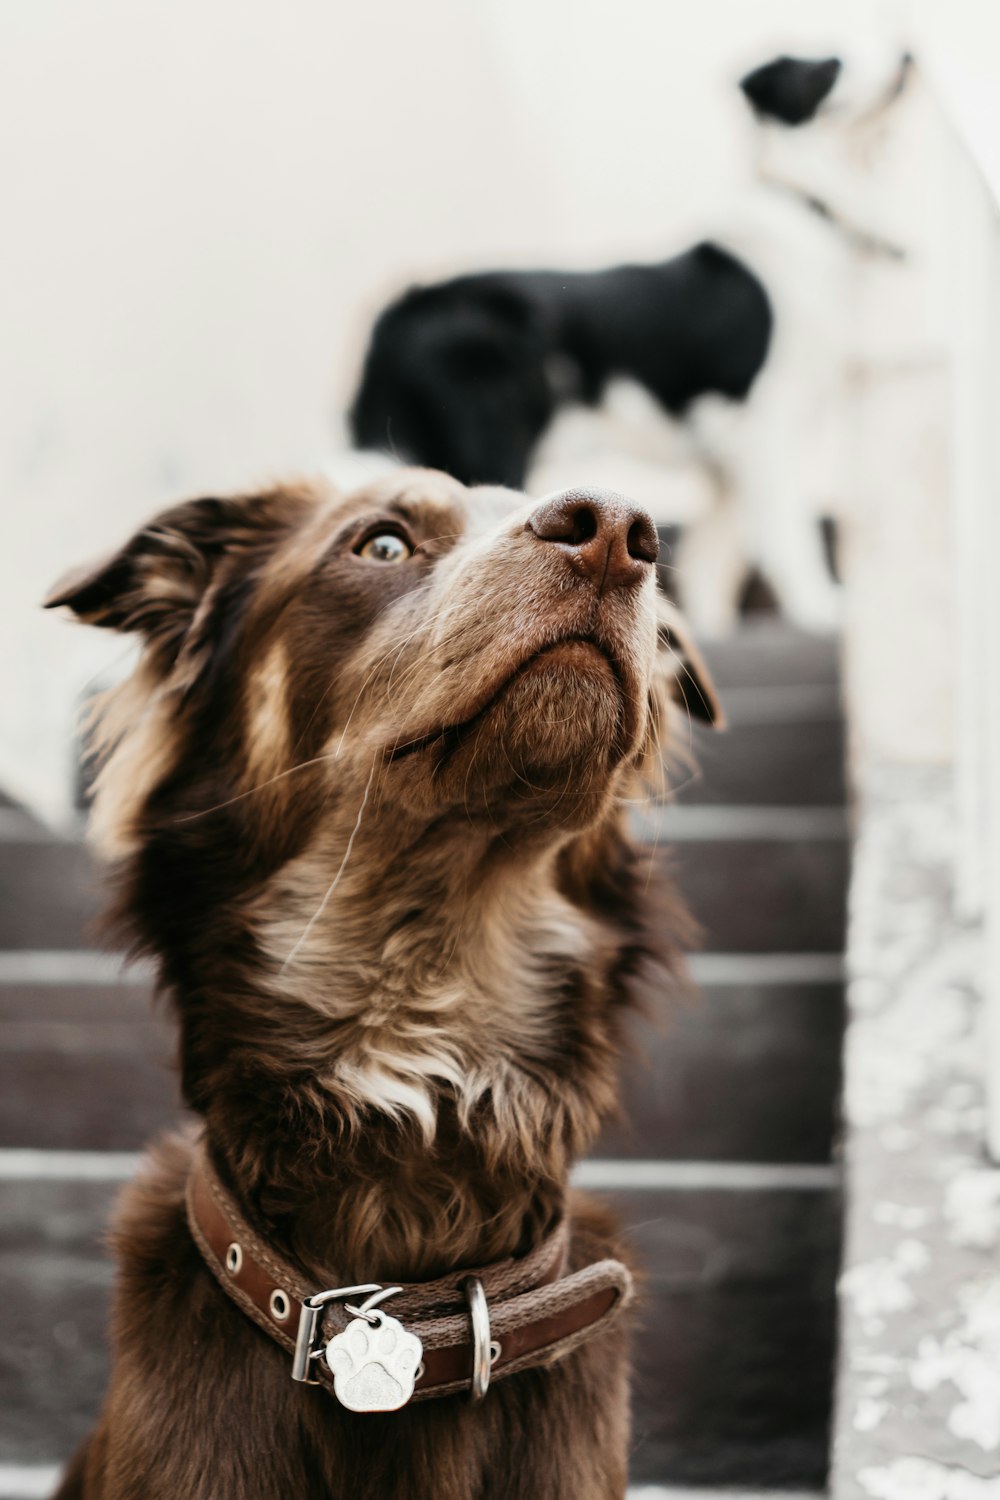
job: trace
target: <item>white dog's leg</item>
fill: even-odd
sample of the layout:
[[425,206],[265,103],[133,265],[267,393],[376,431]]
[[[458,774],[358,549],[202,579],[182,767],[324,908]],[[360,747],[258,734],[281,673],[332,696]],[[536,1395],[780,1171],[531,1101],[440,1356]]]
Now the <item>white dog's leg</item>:
[[737,625],[739,597],[748,566],[741,531],[732,500],[721,480],[716,478],[714,502],[708,510],[684,527],[678,547],[676,574],[670,575],[676,582],[682,605],[696,635],[705,638],[717,637],[730,633]]
[[[801,628],[820,633],[834,632],[841,624],[841,593],[829,570],[819,521],[808,505],[798,483],[799,465],[790,461],[784,463],[776,453],[773,463],[750,464],[742,477],[741,505],[747,551],[775,592],[784,615]],[[795,456],[794,445],[787,450],[791,461]]]
[[[748,561],[756,565],[774,590],[783,612],[792,622],[807,630],[826,633],[837,629],[841,615],[840,592],[828,568],[818,519],[808,501],[803,482],[808,461],[809,419],[790,380],[775,375],[764,379],[746,404],[707,412],[708,421],[698,423],[704,443],[728,474],[734,520],[739,529],[742,552]],[[731,565],[724,556],[719,567],[727,572]]]

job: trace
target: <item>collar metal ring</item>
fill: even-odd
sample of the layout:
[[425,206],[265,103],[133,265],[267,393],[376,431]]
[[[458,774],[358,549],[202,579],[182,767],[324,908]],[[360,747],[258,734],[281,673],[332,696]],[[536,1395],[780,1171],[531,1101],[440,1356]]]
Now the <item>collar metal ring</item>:
[[483,1399],[489,1387],[491,1370],[491,1330],[488,1304],[482,1282],[476,1277],[468,1277],[462,1284],[468,1302],[473,1338],[473,1353],[471,1387],[472,1400],[477,1402]]

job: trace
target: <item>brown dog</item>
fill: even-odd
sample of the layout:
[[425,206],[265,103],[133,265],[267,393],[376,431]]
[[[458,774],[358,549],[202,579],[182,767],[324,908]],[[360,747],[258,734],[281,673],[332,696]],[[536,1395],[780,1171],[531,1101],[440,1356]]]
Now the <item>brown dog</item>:
[[[123,1200],[114,1237],[119,1261],[112,1382],[97,1429],[74,1461],[59,1494],[98,1500],[281,1500],[298,1497],[587,1500],[623,1495],[627,1470],[628,1366],[624,1321],[613,1318],[628,1289],[606,1214],[567,1191],[569,1171],[614,1106],[622,1024],[637,972],[681,920],[678,906],[658,910],[655,942],[643,915],[646,874],[623,829],[624,801],[646,764],[658,765],[672,708],[715,721],[713,690],[655,584],[656,533],[648,516],[617,496],[572,491],[535,504],[505,490],[468,490],[437,472],[401,470],[347,497],[311,483],[238,499],[193,501],[163,513],[107,562],[63,582],[49,599],[90,623],[142,634],[144,656],[101,713],[94,832],[115,863],[114,928],[155,961],[178,1014],[183,1093],[204,1121],[204,1146],[176,1136],[161,1144]],[[301,1295],[390,1279],[407,1283],[397,1304],[350,1315],[332,1298],[322,1336],[346,1328],[355,1352],[338,1356],[305,1339]],[[359,1412],[340,1403],[374,1401],[389,1377],[368,1361],[395,1340],[401,1409]],[[293,1348],[326,1389],[289,1378]],[[469,1400],[473,1372],[496,1365],[484,1400]],[[468,1269],[487,1290],[477,1325]],[[338,1359],[354,1362],[351,1380],[331,1391]]]

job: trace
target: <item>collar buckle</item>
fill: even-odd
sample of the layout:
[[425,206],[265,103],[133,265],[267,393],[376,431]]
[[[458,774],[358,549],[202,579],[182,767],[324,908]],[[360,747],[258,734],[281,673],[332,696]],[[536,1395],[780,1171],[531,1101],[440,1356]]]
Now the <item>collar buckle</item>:
[[327,1303],[349,1296],[379,1293],[384,1291],[380,1284],[370,1283],[326,1290],[307,1297],[300,1305],[300,1315],[290,1377],[297,1382],[312,1385],[320,1385],[319,1381],[311,1374],[311,1362],[321,1354],[321,1349],[317,1347],[320,1321]]

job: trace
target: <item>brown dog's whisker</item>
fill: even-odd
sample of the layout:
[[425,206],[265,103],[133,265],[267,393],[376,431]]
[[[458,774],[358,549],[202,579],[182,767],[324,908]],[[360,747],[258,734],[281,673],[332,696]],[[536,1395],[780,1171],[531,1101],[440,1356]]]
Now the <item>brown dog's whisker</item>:
[[342,860],[332,881],[326,891],[319,906],[309,920],[302,933],[282,964],[282,974],[294,960],[325,910],[330,899],[337,887],[349,861],[356,836],[359,830],[378,762],[377,756],[373,762],[354,824],[346,846]]
[[386,651],[375,663],[369,671],[357,693],[352,704],[339,739],[337,755],[341,753],[356,710],[363,697],[365,690],[379,670],[392,655],[397,661],[400,653],[419,635],[423,633],[426,627],[422,624],[416,627],[398,644]]
[[461,537],[464,533],[456,531],[448,533],[440,533],[417,543],[414,547],[414,556],[423,548],[429,548],[442,541],[455,539]]
[[175,816],[173,821],[179,824],[196,821],[244,800],[282,781],[293,774],[336,758],[334,754],[327,753],[299,763],[278,773],[264,782],[210,807],[194,813]]

